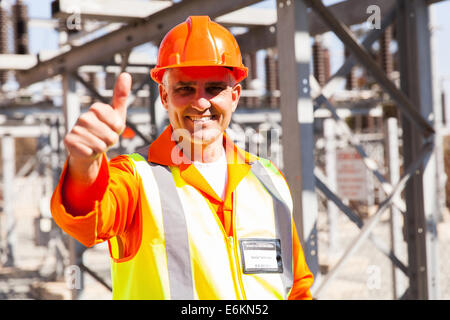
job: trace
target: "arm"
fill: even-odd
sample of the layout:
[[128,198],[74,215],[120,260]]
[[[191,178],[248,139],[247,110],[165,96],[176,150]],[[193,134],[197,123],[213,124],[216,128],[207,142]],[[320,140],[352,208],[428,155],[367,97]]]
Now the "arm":
[[91,210],[93,203],[88,201],[79,201],[79,197],[73,197],[72,193],[80,196],[88,195],[98,187],[99,180],[98,177],[102,161],[102,155],[113,145],[118,141],[120,135],[126,127],[126,119],[127,107],[126,103],[131,87],[131,76],[125,72],[118,76],[114,90],[112,105],[101,103],[94,103],[87,112],[81,115],[74,126],[64,139],[65,146],[69,155],[66,164],[66,178],[63,185],[63,197],[62,201],[70,208],[73,215],[76,216],[82,215]]
[[[310,288],[313,285],[314,277],[310,271],[306,262],[303,250],[299,238],[293,218],[292,220],[292,232],[293,254],[293,286],[288,298],[290,300],[301,300],[312,299]],[[278,188],[285,188],[286,193],[290,195],[288,198],[284,199],[292,211],[293,204],[288,184],[283,174],[271,160],[270,164],[274,173],[277,173],[280,179],[273,179],[273,183],[277,183]]]
[[[98,178],[91,187],[91,192],[75,193],[67,177],[68,160],[67,160],[59,182],[53,194],[51,201],[51,210],[54,220],[63,230],[86,246],[89,247],[121,234],[137,226],[134,222],[141,219],[135,211],[139,195],[139,181],[135,173],[133,164],[126,155],[115,158],[108,163],[103,153]],[[70,198],[75,202],[89,203],[90,209],[81,215],[63,200],[64,195],[63,186],[70,192]]]
[[306,263],[302,247],[301,246],[296,229],[294,222],[293,224],[293,274],[294,280],[293,287],[290,294],[288,298],[290,300],[308,300],[312,299],[310,291],[310,287],[312,286],[314,279],[313,275],[310,271]]
[[[112,196],[114,193],[110,187],[119,185],[110,181],[120,181],[122,176],[127,176],[126,171],[111,180],[109,168],[106,159],[105,152],[118,141],[120,134],[125,129],[127,107],[126,103],[131,87],[131,78],[129,74],[123,72],[117,80],[114,90],[112,105],[95,102],[85,114],[81,115],[72,129],[65,137],[64,142],[69,155],[67,160],[59,183],[52,197],[52,213],[55,220],[63,229],[86,245],[93,245],[105,235],[104,225],[111,225],[110,217],[124,209],[125,205],[121,203],[128,195],[120,194],[121,190],[116,190],[119,194]],[[109,207],[107,211],[101,210],[104,205]],[[99,214],[104,211],[109,218]]]

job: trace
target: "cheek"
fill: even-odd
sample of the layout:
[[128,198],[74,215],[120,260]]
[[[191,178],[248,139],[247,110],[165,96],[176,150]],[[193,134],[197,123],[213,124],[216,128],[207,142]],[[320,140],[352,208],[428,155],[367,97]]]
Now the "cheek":
[[233,113],[233,101],[229,95],[219,95],[211,99],[211,101],[215,107],[224,117],[229,118],[230,118],[232,113]]
[[187,105],[189,105],[188,102],[178,98],[170,98],[168,102],[168,112],[170,116],[179,116],[183,113],[186,108]]
[[183,121],[184,121],[182,114],[182,112],[178,111],[180,110],[172,105],[168,107],[168,115],[169,121],[174,129],[183,128],[185,125]]

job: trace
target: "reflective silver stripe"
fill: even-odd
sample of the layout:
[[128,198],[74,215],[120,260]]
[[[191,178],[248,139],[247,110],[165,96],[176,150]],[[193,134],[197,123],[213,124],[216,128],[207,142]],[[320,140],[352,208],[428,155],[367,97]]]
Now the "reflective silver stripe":
[[163,223],[168,269],[171,299],[176,300],[193,300],[194,296],[189,245],[188,234],[184,211],[180,200],[172,174],[169,167],[150,163],[159,189],[163,219]]
[[293,269],[292,228],[292,220],[289,208],[283,200],[264,167],[259,161],[255,161],[252,165],[251,170],[273,198],[273,206],[275,217],[276,237],[281,241],[281,252],[283,268],[282,281],[287,295],[292,287],[293,283]]

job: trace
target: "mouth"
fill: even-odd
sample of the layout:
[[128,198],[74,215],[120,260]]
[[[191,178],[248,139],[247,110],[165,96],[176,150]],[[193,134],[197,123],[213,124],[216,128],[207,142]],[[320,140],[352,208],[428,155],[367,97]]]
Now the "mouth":
[[186,118],[190,120],[194,123],[199,123],[197,124],[204,123],[205,123],[209,121],[217,120],[219,115],[198,116],[200,115],[192,115],[190,116],[186,116]]

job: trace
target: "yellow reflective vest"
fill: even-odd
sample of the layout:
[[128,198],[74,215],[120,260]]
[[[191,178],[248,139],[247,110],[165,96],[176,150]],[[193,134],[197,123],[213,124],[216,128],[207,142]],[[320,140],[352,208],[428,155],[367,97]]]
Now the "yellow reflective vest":
[[268,160],[260,159],[254,161],[250,171],[241,181],[233,194],[233,211],[232,236],[228,236],[210,204],[198,190],[187,183],[180,175],[180,168],[176,166],[165,166],[147,162],[145,153],[128,155],[135,169],[135,174],[140,182],[139,195],[141,199],[136,210],[140,211],[142,230],[139,249],[133,256],[120,259],[121,242],[119,237],[109,238],[114,299],[287,299],[293,284],[292,221],[292,201],[288,187],[284,179]]

